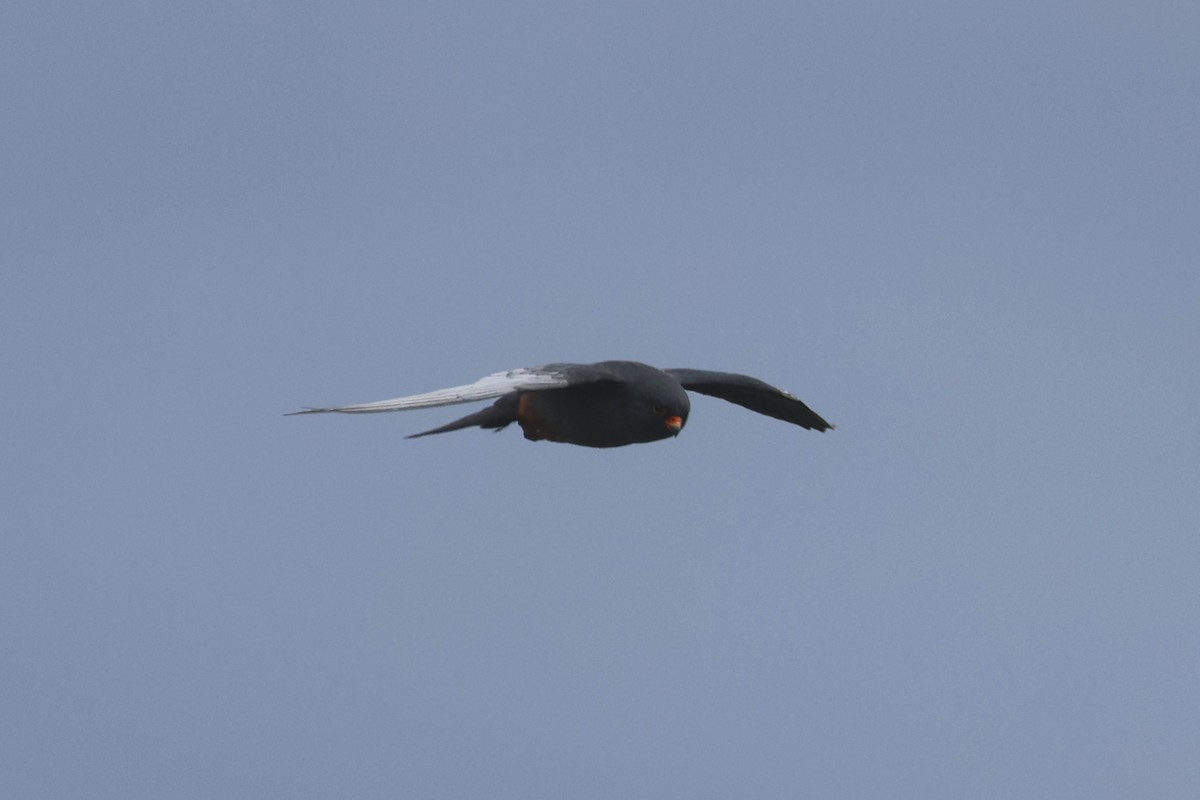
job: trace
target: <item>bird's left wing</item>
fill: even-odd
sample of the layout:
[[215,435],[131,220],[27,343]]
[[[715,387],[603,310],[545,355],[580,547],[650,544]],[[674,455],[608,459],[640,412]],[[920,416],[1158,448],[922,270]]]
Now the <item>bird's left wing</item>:
[[494,398],[519,391],[543,390],[566,387],[572,383],[570,365],[551,364],[539,367],[517,369],[491,374],[471,384],[386,400],[360,404],[335,407],[309,408],[289,414],[294,415],[335,412],[340,413],[372,413],[408,410],[458,404]]
[[755,412],[798,425],[811,430],[824,431],[836,427],[824,419],[795,396],[755,378],[739,374],[689,369],[666,369],[665,372],[673,377],[687,390],[716,397],[742,406]]

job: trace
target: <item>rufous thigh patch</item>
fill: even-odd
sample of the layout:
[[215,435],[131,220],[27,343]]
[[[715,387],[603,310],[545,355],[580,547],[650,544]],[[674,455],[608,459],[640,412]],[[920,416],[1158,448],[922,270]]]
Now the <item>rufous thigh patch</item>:
[[553,437],[545,427],[544,422],[536,410],[535,392],[524,392],[519,396],[517,415],[517,420],[524,433],[524,437],[529,440],[536,441],[546,439],[553,440]]

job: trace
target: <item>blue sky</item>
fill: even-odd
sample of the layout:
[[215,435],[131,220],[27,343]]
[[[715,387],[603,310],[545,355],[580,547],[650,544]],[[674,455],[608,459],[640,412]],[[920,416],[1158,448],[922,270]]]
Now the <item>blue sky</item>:
[[[1200,268],[1200,14],[1190,3],[637,4],[17,3],[0,12],[1,237],[0,508],[0,794],[7,797],[1191,797],[1200,781],[1199,423]],[[298,407],[374,400],[468,382],[505,367],[614,358],[749,373],[795,392],[840,428],[820,436],[700,396],[677,440],[604,452],[523,440],[515,430],[401,440],[455,417],[456,408],[354,418],[283,418]]]

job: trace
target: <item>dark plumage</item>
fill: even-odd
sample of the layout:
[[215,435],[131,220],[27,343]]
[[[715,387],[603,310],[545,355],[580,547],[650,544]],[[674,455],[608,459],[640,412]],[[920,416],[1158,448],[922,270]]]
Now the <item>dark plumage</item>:
[[607,361],[594,364],[554,364],[497,373],[465,386],[360,405],[307,409],[294,414],[327,413],[367,413],[416,409],[498,398],[491,406],[443,426],[409,436],[414,438],[471,427],[499,430],[516,421],[527,439],[555,441],[593,447],[614,447],[675,437],[686,423],[690,411],[689,390],[727,400],[751,410],[810,430],[825,431],[834,427],[796,397],[755,378],[739,374],[687,369],[660,369],[632,361]]

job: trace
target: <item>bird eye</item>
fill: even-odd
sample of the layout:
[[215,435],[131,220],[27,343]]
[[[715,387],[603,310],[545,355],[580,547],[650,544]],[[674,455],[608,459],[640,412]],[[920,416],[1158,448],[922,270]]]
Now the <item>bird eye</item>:
[[667,413],[667,409],[662,405],[656,404],[652,406],[653,413],[660,415],[664,415]]

